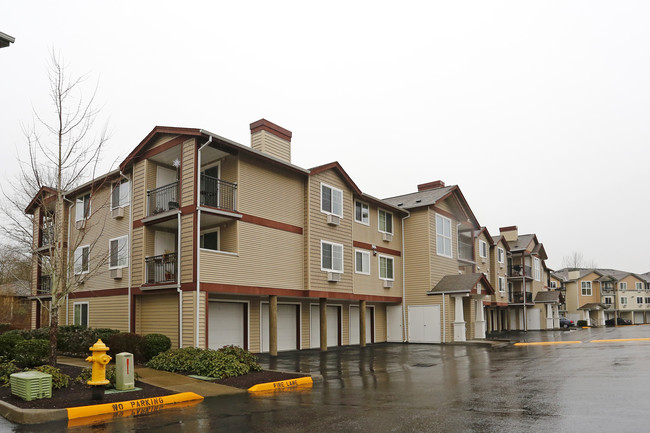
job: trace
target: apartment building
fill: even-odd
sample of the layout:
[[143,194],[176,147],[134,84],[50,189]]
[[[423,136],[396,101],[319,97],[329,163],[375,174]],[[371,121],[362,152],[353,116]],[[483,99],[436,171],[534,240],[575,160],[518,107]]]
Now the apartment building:
[[[245,146],[201,129],[156,127],[140,142],[116,170],[66,193],[66,206],[57,236],[68,247],[64,259],[70,274],[81,286],[68,296],[61,323],[113,328],[140,333],[163,333],[171,338],[173,347],[220,347],[231,343],[257,352],[288,350],[388,341],[387,313],[399,311],[402,297],[402,220],[408,212],[362,192],[337,162],[306,170],[291,163],[291,132],[264,119],[251,124],[251,146]],[[47,305],[52,283],[43,266],[54,243],[49,234],[51,212],[41,212],[51,201],[53,190],[42,189],[26,210],[34,216],[34,242],[33,327],[47,325]],[[402,342],[401,328],[391,338]]]
[[[489,279],[494,289],[494,294],[486,305],[487,332],[499,332],[508,329],[507,317],[509,303],[507,266],[510,253],[510,248],[508,243],[503,236],[491,237],[485,228],[484,230],[485,238],[489,245],[489,268],[488,272]],[[481,243],[481,239],[479,239],[479,250],[482,248]]]

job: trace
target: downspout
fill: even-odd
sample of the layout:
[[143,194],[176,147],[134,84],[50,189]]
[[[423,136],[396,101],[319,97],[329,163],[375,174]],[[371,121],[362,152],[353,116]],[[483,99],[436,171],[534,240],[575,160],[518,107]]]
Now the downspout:
[[180,283],[180,268],[181,270],[180,262],[181,240],[181,215],[180,210],[177,214],[178,225],[177,244],[177,268],[176,272],[177,276],[177,287],[176,287],[179,297],[179,348],[183,348],[183,296]]
[[212,136],[207,140],[204,144],[200,146],[197,152],[197,162],[198,186],[195,181],[196,195],[196,206],[197,212],[196,216],[197,220],[196,229],[196,259],[197,261],[195,265],[196,269],[196,313],[195,336],[195,347],[199,348],[199,331],[200,321],[199,317],[200,309],[200,262],[201,264],[200,255],[200,228],[201,218],[200,195],[200,185],[201,163],[201,151],[212,142]]
[[406,286],[405,255],[405,220],[411,216],[410,212],[406,210],[407,216],[402,218],[401,230],[402,232],[402,280],[402,315],[403,337],[403,342],[408,342],[408,330],[406,324],[406,308],[405,304]]
[[[526,280],[526,276],[525,253],[525,249],[522,253],[522,263],[523,279],[522,277],[523,288],[524,300],[523,298],[524,304],[524,309],[523,313],[524,319],[524,331],[527,332],[527,301]],[[531,260],[531,264],[532,266],[532,262]]]
[[445,294],[443,291],[442,295],[442,299],[443,319],[443,338],[442,342],[443,344],[446,343],[446,317],[445,298]]
[[[67,257],[66,270],[67,272],[66,281],[69,281],[70,277],[70,245],[71,221],[71,214],[69,206],[68,209],[68,220],[67,249]],[[66,293],[66,325],[69,325],[69,303],[68,294]],[[64,196],[63,198],[70,203],[74,203],[68,199]],[[73,266],[74,269],[74,263]]]
[[[131,328],[132,302],[132,247],[128,257],[129,262],[128,265],[129,269],[128,276],[127,299],[127,323],[129,333],[135,331]],[[131,194],[129,205],[129,245],[132,246],[133,240],[133,211],[134,189],[134,185],[130,178],[123,174],[121,169],[119,175],[129,181],[130,187],[130,196]]]

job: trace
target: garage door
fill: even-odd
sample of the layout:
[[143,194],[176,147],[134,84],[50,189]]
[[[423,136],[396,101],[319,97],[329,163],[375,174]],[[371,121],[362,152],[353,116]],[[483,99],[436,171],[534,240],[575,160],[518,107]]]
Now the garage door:
[[[339,323],[340,317],[340,307],[336,306],[327,306],[327,347],[338,346],[340,343],[340,328]],[[320,348],[320,310],[318,305],[312,305],[310,311],[310,348]]]
[[541,327],[540,310],[533,308],[529,308],[526,310],[527,316],[527,320],[528,330],[540,330]]
[[439,304],[430,306],[408,306],[408,313],[409,342],[418,343],[441,343],[440,308]]
[[[349,344],[360,344],[359,319],[359,306],[351,305],[349,312]],[[374,308],[370,307],[366,307],[366,343],[372,343],[374,340],[373,336]]]
[[634,323],[637,324],[642,324],[644,323],[643,312],[634,312]]
[[247,348],[246,330],[247,326],[246,318],[247,304],[234,302],[210,302],[209,307],[208,348],[215,349],[228,345],[235,345],[243,348]]
[[[295,304],[278,304],[277,309],[277,333],[278,337],[277,346],[278,351],[294,350],[299,349],[298,344],[298,326],[299,320],[298,316],[299,306]],[[268,352],[270,347],[269,330],[269,304],[262,304],[262,352]]]

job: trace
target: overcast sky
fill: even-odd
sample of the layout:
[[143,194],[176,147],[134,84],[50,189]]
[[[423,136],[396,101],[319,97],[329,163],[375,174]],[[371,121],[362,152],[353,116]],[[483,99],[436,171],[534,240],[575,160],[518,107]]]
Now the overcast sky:
[[104,160],[107,171],[111,161],[125,157],[155,125],[203,128],[243,144],[250,144],[250,123],[263,117],[293,132],[293,163],[306,168],[337,160],[364,192],[382,198],[416,191],[417,184],[437,180],[459,185],[480,223],[496,236],[500,226],[518,225],[520,233],[536,233],[549,255],[548,266],[559,269],[565,256],[576,250],[600,266],[636,272],[650,272],[648,215],[650,100],[650,2],[642,1],[478,1],[368,2],[339,1],[315,2],[73,1],[14,1],[2,6],[0,30],[16,38],[15,44],[0,50],[0,168],[7,179],[16,174],[15,154],[25,143],[20,123],[31,123],[32,107],[41,113],[52,109],[48,100],[47,66],[52,47],[63,54],[72,74],[89,73],[89,91],[99,82],[98,99],[102,106],[101,126],[108,122],[112,135]]

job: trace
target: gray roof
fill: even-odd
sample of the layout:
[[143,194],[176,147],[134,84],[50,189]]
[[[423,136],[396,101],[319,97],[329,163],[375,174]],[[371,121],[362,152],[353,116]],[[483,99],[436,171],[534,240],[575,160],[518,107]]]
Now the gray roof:
[[430,189],[413,193],[393,197],[384,199],[382,200],[394,206],[404,209],[410,209],[419,207],[432,205],[438,202],[443,197],[447,195],[456,185],[448,186],[440,188]]
[[577,309],[579,310],[605,310],[609,308],[610,307],[606,304],[598,303],[587,303]]
[[512,242],[509,242],[511,252],[514,252],[526,249],[535,236],[534,234],[527,234],[523,235],[519,235],[516,241]]
[[541,291],[536,294],[534,301],[536,303],[560,303],[560,291]]
[[565,281],[572,281],[569,278],[569,272],[574,271],[579,271],[578,280],[591,273],[597,273],[602,276],[596,280],[609,281],[614,280],[619,281],[630,275],[635,275],[640,278],[649,281],[650,274],[634,274],[630,272],[605,268],[564,268],[554,272],[552,276]]
[[2,32],[0,32],[0,48],[7,47],[11,44],[15,42],[15,38],[9,35]]
[[[489,284],[482,273],[473,273],[469,274],[445,275],[431,291],[427,292],[429,294],[437,294],[445,292],[471,292],[479,282],[483,279]],[[489,287],[486,292],[487,294],[489,291]]]

